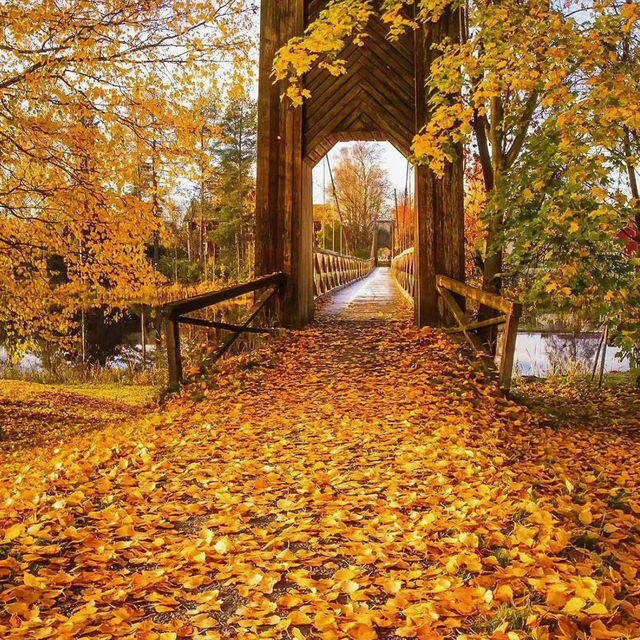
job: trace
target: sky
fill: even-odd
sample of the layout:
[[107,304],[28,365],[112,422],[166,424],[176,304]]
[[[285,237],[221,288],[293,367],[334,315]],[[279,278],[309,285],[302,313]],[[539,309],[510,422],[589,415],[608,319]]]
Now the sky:
[[[379,147],[382,157],[382,166],[387,172],[393,188],[397,189],[399,194],[404,192],[406,181],[407,161],[403,155],[399,152],[388,142],[372,142],[367,144],[375,145]],[[323,192],[323,183],[326,179],[327,186],[331,185],[328,171],[326,168],[326,163],[323,159],[315,168],[313,173],[314,193],[314,204],[320,204],[324,203]],[[356,143],[346,142],[348,143],[337,143],[329,153],[329,161],[332,167],[336,165],[338,161],[340,150]],[[412,190],[412,168],[409,179],[409,189]]]

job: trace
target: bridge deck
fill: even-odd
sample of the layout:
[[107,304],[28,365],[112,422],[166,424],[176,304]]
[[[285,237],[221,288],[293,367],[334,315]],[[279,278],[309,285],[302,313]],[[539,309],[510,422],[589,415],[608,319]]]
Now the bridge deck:
[[317,313],[318,318],[334,318],[350,321],[392,321],[409,320],[412,312],[409,303],[388,268],[379,267],[373,270],[371,274],[365,278],[352,284],[329,296],[326,300],[320,303]]

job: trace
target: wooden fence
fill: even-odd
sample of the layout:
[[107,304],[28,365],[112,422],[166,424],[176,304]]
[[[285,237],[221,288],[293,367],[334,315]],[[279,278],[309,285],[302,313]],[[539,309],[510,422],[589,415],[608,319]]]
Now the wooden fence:
[[374,269],[374,260],[366,260],[321,249],[314,249],[314,297],[320,297],[337,288],[345,286],[368,275]]
[[[459,327],[448,330],[452,333],[462,333],[474,350],[492,363],[495,357],[499,359],[498,372],[499,386],[507,393],[510,389],[512,381],[516,343],[520,318],[522,314],[522,305],[504,297],[490,293],[444,276],[437,276],[436,281],[438,292]],[[494,357],[492,348],[482,341],[475,331],[504,324]],[[466,310],[468,300],[481,308],[490,309],[499,314],[481,320],[469,315]],[[464,307],[459,304],[460,297],[465,299]]]
[[[522,313],[522,305],[504,297],[487,292],[483,290],[444,276],[437,276],[436,281],[438,292],[445,307],[458,325],[447,332],[451,333],[462,333],[474,350],[495,369],[498,360],[497,368],[499,385],[505,392],[509,391],[512,381],[518,327]],[[413,300],[415,292],[414,248],[410,248],[392,259],[392,273],[406,294]],[[492,348],[481,339],[477,332],[481,330],[504,325],[504,330],[500,333],[495,356]],[[488,313],[481,314],[484,319],[477,319],[469,312],[473,307],[492,310],[494,314]]]
[[415,289],[414,266],[414,249],[410,248],[394,257],[391,264],[392,273],[398,283],[409,298],[414,299]]
[[[250,326],[270,300],[275,296],[282,296],[286,283],[286,274],[276,273],[249,282],[167,304],[162,307],[165,323],[166,341],[168,357],[169,379],[170,386],[175,388],[182,382],[183,372],[180,342],[180,324],[209,328],[220,329],[230,332],[230,336],[221,346],[215,355],[217,359],[228,351],[242,333],[269,333],[273,329]],[[253,306],[240,324],[232,324],[195,318],[188,315],[215,305],[260,291],[260,295],[256,296]]]

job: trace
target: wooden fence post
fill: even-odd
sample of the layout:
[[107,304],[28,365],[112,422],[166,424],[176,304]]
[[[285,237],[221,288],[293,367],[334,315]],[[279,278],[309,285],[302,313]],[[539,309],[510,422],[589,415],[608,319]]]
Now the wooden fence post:
[[503,348],[500,366],[499,379],[500,386],[505,393],[509,392],[512,382],[516,343],[518,335],[519,322],[522,315],[522,305],[514,302],[512,311],[508,315],[504,330],[505,334],[504,337]]
[[171,388],[177,388],[181,384],[183,377],[181,352],[180,343],[180,331],[178,322],[170,312],[166,317],[165,324],[166,343],[168,358],[168,363],[169,383]]

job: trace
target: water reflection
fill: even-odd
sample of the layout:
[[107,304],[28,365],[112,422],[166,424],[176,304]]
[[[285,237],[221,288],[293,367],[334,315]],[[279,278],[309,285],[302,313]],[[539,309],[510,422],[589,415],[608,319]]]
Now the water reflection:
[[[593,333],[586,334],[548,333],[531,332],[519,334],[516,346],[515,360],[517,373],[524,376],[535,376],[544,377],[551,374],[562,375],[570,375],[591,372],[601,335]],[[608,347],[606,352],[605,369],[607,373],[614,371],[621,372],[628,371],[630,367],[629,360],[618,357],[618,350],[614,347]]]

